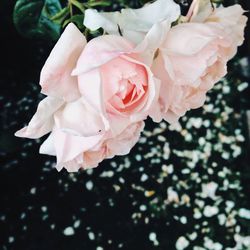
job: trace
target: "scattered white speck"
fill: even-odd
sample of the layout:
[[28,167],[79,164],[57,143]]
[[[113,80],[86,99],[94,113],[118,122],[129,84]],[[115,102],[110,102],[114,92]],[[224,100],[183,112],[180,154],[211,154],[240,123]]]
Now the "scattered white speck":
[[176,249],[178,250],[182,250],[188,247],[189,246],[189,242],[184,236],[180,236],[182,237],[179,237],[176,243]]
[[227,218],[225,214],[219,214],[218,217],[219,224],[222,226],[223,225],[225,225]]
[[63,234],[66,236],[70,236],[75,234],[73,233],[75,233],[73,228],[72,227],[68,227],[64,229]]
[[151,232],[149,235],[149,240],[152,241],[155,246],[158,246],[159,244],[158,239],[157,241],[157,236],[155,232]]
[[200,146],[203,146],[206,142],[205,138],[201,137],[200,137],[198,141]]
[[211,217],[217,214],[219,211],[218,207],[212,206],[206,205],[208,206],[205,206],[204,210],[203,214],[204,212],[204,216],[209,217]]
[[102,177],[107,178],[105,177],[110,178],[114,176],[114,172],[110,170],[111,171],[105,171],[99,176]]
[[223,93],[227,94],[230,93],[230,87],[228,86],[223,86]]
[[204,245],[206,248],[207,249],[218,250],[222,250],[223,246],[219,243],[218,242],[214,242],[210,239],[206,237],[205,236],[205,241]]
[[86,172],[88,175],[92,175],[93,174],[93,170],[94,169],[90,168],[86,170]]
[[144,173],[141,177],[141,182],[146,182],[144,181],[148,180],[148,175],[147,175]]
[[123,184],[124,182],[125,184],[125,181],[121,176],[119,179],[119,182]]
[[230,158],[230,154],[227,152],[223,152],[222,154],[222,158],[228,160]]
[[137,161],[141,161],[142,160],[142,156],[138,154],[136,154],[135,158]]
[[20,219],[24,219],[26,216],[26,214],[24,212],[20,215]]
[[198,237],[196,236],[198,236],[196,232],[193,232],[193,233],[189,235],[189,239],[193,241]]
[[36,188],[34,187],[30,189],[30,193],[33,194],[37,193],[36,192]]
[[239,209],[238,214],[241,218],[248,219],[250,219],[250,210],[244,208],[240,208],[242,209]]
[[199,219],[203,216],[202,215],[199,209],[195,208],[194,211],[194,217],[195,219]]
[[147,209],[146,205],[141,205],[140,207],[140,211],[146,211]]
[[95,234],[93,232],[89,232],[88,235],[90,240],[95,240]]
[[47,211],[47,207],[46,206],[42,206],[41,208],[42,212],[46,212]]
[[214,182],[209,182],[211,183],[203,184],[202,185],[202,197],[206,198],[208,197],[212,199],[216,199],[216,197],[215,193],[218,187],[218,184]]
[[88,190],[92,190],[93,188],[93,182],[92,181],[88,181],[86,184],[87,191]]
[[238,91],[242,92],[244,90],[248,87],[248,83],[246,82],[241,83],[238,87],[237,86]]
[[179,197],[177,192],[172,189],[174,188],[170,187],[169,187],[167,191],[168,199],[169,202],[173,202],[178,203],[179,201]]
[[149,240],[151,241],[155,241],[156,239],[156,235],[157,237],[156,233],[152,232],[149,234]]
[[73,227],[76,228],[78,228],[80,226],[81,222],[80,220],[76,220],[74,223]]
[[235,205],[236,204],[232,201],[228,200],[227,202],[226,200],[226,210],[229,212]]
[[9,243],[13,243],[15,239],[13,236],[9,236],[8,241]]
[[182,224],[186,224],[187,222],[187,218],[184,216],[183,215],[180,219],[180,221]]

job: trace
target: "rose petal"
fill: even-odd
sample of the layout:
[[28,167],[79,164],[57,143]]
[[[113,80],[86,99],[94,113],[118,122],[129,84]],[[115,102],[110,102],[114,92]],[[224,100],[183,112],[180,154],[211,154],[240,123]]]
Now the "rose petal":
[[92,30],[95,30],[102,27],[106,31],[110,34],[114,34],[119,35],[118,25],[124,37],[130,40],[135,43],[141,42],[144,38],[145,34],[152,28],[154,24],[166,20],[170,22],[170,23],[176,21],[180,15],[180,6],[172,0],[158,0],[150,4],[146,4],[144,7],[137,9],[122,9],[121,12],[112,12],[107,13],[105,12],[99,13],[95,11],[91,10],[85,12],[85,17],[84,22],[85,26]]
[[67,103],[63,108],[56,112],[54,116],[55,120],[55,126],[66,132],[70,134],[87,137],[97,135],[103,133],[105,130],[105,126],[103,122],[102,118],[97,110],[92,106],[91,106],[83,97],[74,102]]
[[46,139],[40,147],[39,152],[40,154],[44,154],[54,156],[56,156],[56,152],[54,144],[54,139],[53,130],[47,139]]
[[77,136],[67,133],[64,132],[58,129],[53,132],[54,136],[54,142],[56,151],[57,159],[57,164],[63,164],[72,160],[80,154],[84,152],[89,150],[98,144],[101,140],[103,136],[103,135],[90,136],[90,137]]
[[86,39],[73,23],[70,23],[66,28],[55,46],[49,56],[41,72],[40,80],[40,84],[42,87],[42,93],[55,97],[62,98],[67,101],[71,101],[74,100],[80,96],[78,89],[77,82],[77,77],[71,75],[72,71],[76,65],[77,60],[83,49],[86,44]]
[[87,44],[78,61],[75,69],[73,70],[72,75],[79,75],[85,73],[94,69],[121,55],[124,54],[129,53],[133,50],[134,46],[131,42],[122,37],[113,35],[104,35],[93,39]]
[[93,9],[88,9],[85,11],[84,22],[84,26],[88,28],[93,31],[94,31],[102,27],[107,32],[110,34],[119,34],[118,27],[119,18],[120,14],[118,11],[114,12],[105,12],[99,13],[97,10]]
[[204,22],[213,11],[213,7],[210,0],[193,0],[193,1],[186,16],[187,20],[191,22]]
[[57,110],[63,105],[64,101],[53,97],[46,97],[46,98],[42,100],[39,104],[36,112],[27,126],[20,130],[15,133],[16,136],[20,137],[24,137],[34,139],[39,138],[48,133],[51,131],[54,124],[53,113]]
[[144,127],[144,122],[137,122],[139,123],[134,123],[129,126],[119,135],[114,138],[111,139],[106,142],[108,151],[107,156],[108,158],[112,158],[116,155],[125,155],[129,153],[132,148],[136,143],[139,140],[140,134]]

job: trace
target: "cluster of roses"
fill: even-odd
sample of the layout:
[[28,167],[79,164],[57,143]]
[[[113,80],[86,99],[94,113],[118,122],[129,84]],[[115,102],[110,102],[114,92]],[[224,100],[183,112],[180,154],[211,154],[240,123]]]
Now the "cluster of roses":
[[84,25],[91,30],[103,28],[106,34],[93,39],[89,43],[73,23],[68,25],[52,51],[41,72],[40,81],[42,91],[47,97],[39,103],[36,113],[28,125],[15,134],[20,137],[37,138],[52,132],[40,148],[40,153],[57,156],[57,169],[61,170],[64,166],[68,171],[76,171],[82,168],[96,167],[104,159],[119,155],[127,154],[137,141],[144,126],[144,121],[149,115],[156,123],[163,119],[170,123],[174,123],[189,110],[203,106],[207,92],[227,72],[226,63],[236,54],[237,46],[241,45],[244,39],[244,29],[247,19],[243,14],[243,9],[238,5],[225,8],[221,6],[217,8],[211,5],[210,0],[194,0],[186,16],[181,16],[179,5],[172,0],[158,0],[139,9],[123,9],[119,12],[98,12],[92,9],[86,10],[85,15]]

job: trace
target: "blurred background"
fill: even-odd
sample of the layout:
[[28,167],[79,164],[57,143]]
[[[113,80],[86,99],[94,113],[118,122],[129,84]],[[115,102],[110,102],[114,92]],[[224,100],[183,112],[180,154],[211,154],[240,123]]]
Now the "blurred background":
[[[2,0],[0,4],[0,48],[1,52],[0,85],[0,249],[7,250],[116,250],[120,249],[139,250],[180,250],[184,249],[205,250],[239,250],[250,249],[250,149],[249,141],[250,121],[250,92],[249,83],[250,73],[249,60],[250,56],[249,27],[247,28],[245,44],[241,47],[237,56],[229,63],[229,74],[210,91],[204,107],[190,112],[180,120],[178,125],[170,126],[166,123],[154,124],[149,119],[139,142],[129,155],[105,161],[96,169],[70,174],[65,171],[57,172],[54,167],[55,158],[38,154],[39,146],[45,138],[34,140],[15,138],[13,133],[28,122],[36,110],[37,104],[43,97],[38,84],[40,71],[60,32],[61,16],[56,19],[58,27],[54,26],[38,27],[37,19],[28,27],[29,23],[23,22],[16,28],[13,23],[13,10],[16,0]],[[141,1],[92,1],[88,2],[97,8],[109,10],[123,6],[141,7]],[[223,4],[228,5],[239,2],[246,10],[250,10],[249,0],[235,1],[226,0]],[[14,17],[17,23],[26,14],[17,8]],[[83,17],[80,9],[77,17],[73,21],[80,23]],[[35,10],[25,17],[35,18],[39,13]],[[43,5],[45,1],[32,1]],[[66,16],[62,22],[68,22]]]

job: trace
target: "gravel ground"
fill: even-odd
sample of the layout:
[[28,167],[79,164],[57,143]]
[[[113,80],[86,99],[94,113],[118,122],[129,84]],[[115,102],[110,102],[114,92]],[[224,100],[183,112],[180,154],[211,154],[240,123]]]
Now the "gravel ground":
[[[249,144],[246,111],[249,107],[249,67],[247,59],[240,57],[232,62],[227,79],[223,79],[209,94],[205,106],[201,109],[190,112],[176,126],[170,126],[166,123],[154,124],[149,119],[139,142],[128,156],[106,160],[96,169],[70,174],[65,171],[57,172],[54,167],[55,158],[37,154],[39,146],[44,139],[38,140],[19,139],[13,136],[14,132],[29,121],[36,108],[37,104],[43,97],[39,93],[40,89],[38,85],[39,72],[51,46],[43,42],[24,39],[17,35],[7,18],[3,22],[7,37],[1,37],[4,42],[2,47],[5,63],[1,66],[0,85],[1,128],[0,139],[0,225],[1,231],[0,248],[4,250],[46,250],[54,249],[63,250],[85,250],[150,249],[169,250],[175,249],[214,250],[237,250],[250,249],[250,203],[249,194],[250,184]],[[11,13],[5,12],[9,19]]]

